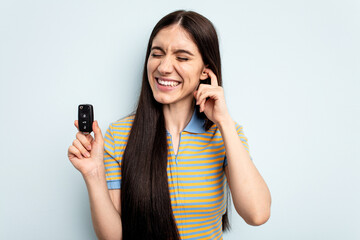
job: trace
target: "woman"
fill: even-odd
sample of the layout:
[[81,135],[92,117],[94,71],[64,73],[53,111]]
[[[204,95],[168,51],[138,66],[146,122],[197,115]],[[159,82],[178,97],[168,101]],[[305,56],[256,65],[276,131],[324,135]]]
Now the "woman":
[[[137,108],[134,114],[110,124],[104,139],[97,122],[93,123],[94,137],[78,132],[72,146],[68,150],[69,159],[82,174],[88,188],[93,224],[99,239],[222,239],[222,231],[228,229],[226,187],[228,182],[236,211],[247,223],[253,225],[260,225],[266,222],[270,215],[271,197],[266,184],[254,165],[248,151],[247,140],[243,133],[241,126],[234,122],[228,113],[222,87],[220,55],[217,34],[211,22],[203,16],[191,11],[176,11],[162,18],[154,28],[149,40],[145,60],[141,92]],[[78,127],[77,120],[74,125]]]

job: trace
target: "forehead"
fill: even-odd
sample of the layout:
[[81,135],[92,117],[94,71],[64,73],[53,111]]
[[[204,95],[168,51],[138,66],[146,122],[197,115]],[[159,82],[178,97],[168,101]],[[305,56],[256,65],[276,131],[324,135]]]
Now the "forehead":
[[167,49],[184,49],[193,51],[194,53],[198,52],[198,49],[190,34],[182,27],[178,25],[171,25],[160,30],[157,34],[153,40],[152,45],[153,46],[157,46],[161,47],[166,50]]

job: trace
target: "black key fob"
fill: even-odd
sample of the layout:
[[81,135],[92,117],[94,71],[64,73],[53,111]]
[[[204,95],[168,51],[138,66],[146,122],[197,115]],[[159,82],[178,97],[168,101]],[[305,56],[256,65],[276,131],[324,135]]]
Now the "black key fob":
[[92,126],[94,119],[94,113],[93,106],[90,104],[82,104],[78,106],[78,117],[79,131],[83,132],[85,134],[90,134],[93,130],[92,131]]

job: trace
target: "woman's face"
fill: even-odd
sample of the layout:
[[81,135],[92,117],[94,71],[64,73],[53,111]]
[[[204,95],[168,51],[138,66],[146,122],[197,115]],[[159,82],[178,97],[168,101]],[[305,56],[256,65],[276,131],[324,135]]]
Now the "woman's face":
[[196,45],[193,41],[188,33],[180,25],[172,25],[159,31],[153,40],[147,66],[147,72],[149,83],[152,89],[153,95],[157,102],[164,104],[190,104],[194,98],[193,93],[198,87],[200,79],[203,80],[207,78],[207,74],[203,73],[205,66],[200,53]]

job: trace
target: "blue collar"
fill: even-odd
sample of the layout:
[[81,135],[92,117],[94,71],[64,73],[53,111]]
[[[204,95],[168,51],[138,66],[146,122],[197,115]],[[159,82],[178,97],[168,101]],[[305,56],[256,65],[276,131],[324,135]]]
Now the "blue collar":
[[187,125],[183,131],[194,133],[206,133],[206,131],[204,127],[205,120],[200,118],[197,113],[195,108],[192,117],[190,121]]

